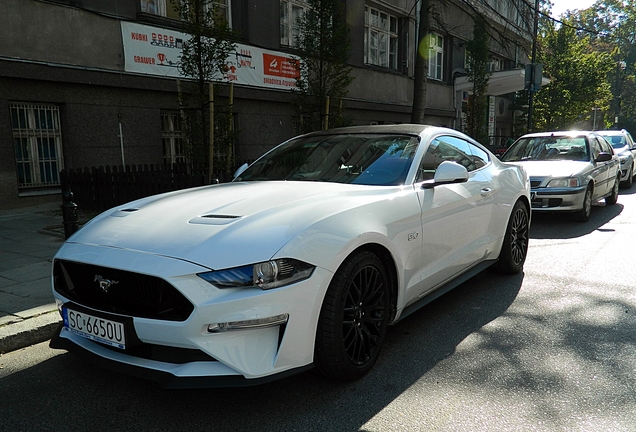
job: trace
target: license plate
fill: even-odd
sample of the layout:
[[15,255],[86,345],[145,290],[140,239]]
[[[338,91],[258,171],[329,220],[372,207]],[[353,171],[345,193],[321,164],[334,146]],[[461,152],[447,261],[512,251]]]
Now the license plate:
[[63,319],[64,327],[70,332],[85,338],[125,350],[126,341],[125,338],[125,329],[123,323],[94,316],[83,312],[79,312],[72,309],[63,308]]

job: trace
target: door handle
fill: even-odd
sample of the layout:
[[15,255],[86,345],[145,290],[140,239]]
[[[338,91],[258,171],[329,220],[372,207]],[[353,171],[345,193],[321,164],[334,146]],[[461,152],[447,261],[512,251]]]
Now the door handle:
[[480,192],[481,195],[485,197],[486,196],[490,195],[492,193],[492,189],[490,188],[482,188]]

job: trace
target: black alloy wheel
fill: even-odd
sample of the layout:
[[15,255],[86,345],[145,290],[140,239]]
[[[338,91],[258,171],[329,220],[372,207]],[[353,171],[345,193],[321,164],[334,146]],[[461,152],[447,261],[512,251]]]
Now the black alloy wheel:
[[389,282],[383,265],[377,256],[368,251],[360,251],[348,258],[337,271],[327,291],[321,310],[317,329],[314,362],[318,371],[326,376],[339,379],[357,379],[369,371],[377,359],[386,334],[389,316]]
[[502,273],[512,274],[522,272],[526,258],[528,249],[529,231],[529,211],[526,205],[522,202],[518,201],[513,208],[507,227],[498,261],[496,264],[495,269]]

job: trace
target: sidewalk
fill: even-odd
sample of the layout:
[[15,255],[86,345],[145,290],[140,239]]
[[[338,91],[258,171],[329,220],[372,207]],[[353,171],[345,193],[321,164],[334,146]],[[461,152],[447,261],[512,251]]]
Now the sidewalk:
[[51,266],[52,258],[64,241],[64,234],[62,220],[61,203],[50,203],[20,209],[0,210],[0,354],[15,350],[50,339],[61,318],[56,308],[51,290]]

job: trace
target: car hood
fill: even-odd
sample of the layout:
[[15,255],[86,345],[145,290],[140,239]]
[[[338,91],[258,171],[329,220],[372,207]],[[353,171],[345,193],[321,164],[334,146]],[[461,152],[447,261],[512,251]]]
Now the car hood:
[[626,146],[622,146],[624,147],[617,148],[613,148],[613,150],[614,154],[618,155],[625,154],[630,154],[629,148]]
[[149,197],[106,211],[92,220],[69,238],[66,243],[79,243],[130,250],[161,255],[184,260],[213,269],[237,266],[268,260],[286,243],[301,233],[309,226],[333,214],[380,199],[385,196],[400,191],[401,187],[376,187],[330,183],[294,182],[244,182],[223,184],[185,190]]
[[575,176],[592,168],[592,164],[590,162],[582,161],[573,161],[559,160],[557,161],[537,161],[515,162],[513,163],[524,167],[530,178],[531,177],[550,177],[554,178]]

